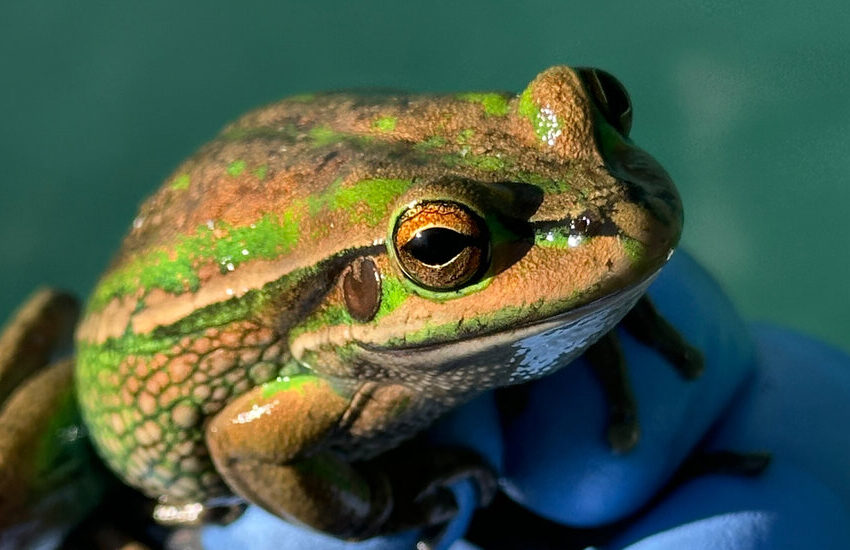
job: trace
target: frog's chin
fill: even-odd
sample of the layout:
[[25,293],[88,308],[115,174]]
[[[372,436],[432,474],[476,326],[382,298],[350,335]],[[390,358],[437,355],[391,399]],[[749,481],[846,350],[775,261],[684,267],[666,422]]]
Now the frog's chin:
[[579,355],[590,345],[616,325],[644,293],[660,271],[659,269],[639,281],[594,301],[565,312],[537,321],[500,330],[444,342],[391,347],[360,345],[361,353],[374,359],[378,356],[383,364],[406,370],[441,372],[472,369],[477,365],[487,365],[500,370],[505,378],[499,384],[516,383],[538,377],[566,364]]

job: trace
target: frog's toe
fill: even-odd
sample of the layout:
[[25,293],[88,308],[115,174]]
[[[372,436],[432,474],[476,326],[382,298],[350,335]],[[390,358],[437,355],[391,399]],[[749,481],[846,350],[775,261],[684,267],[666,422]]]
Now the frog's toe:
[[165,497],[161,497],[154,508],[152,516],[155,521],[161,525],[176,527],[194,527],[210,523],[221,525],[226,525],[238,519],[246,509],[247,505],[243,500],[237,498],[225,499],[221,502],[208,503],[194,502],[175,502]]
[[626,414],[622,415],[612,414],[609,420],[609,424],[607,432],[607,440],[612,450],[618,453],[624,453],[629,451],[636,445],[640,438],[640,428],[636,415]]
[[398,532],[425,526],[423,540],[432,540],[439,537],[435,535],[443,532],[445,525],[457,515],[459,508],[452,491],[444,487],[440,487],[418,498],[397,503],[390,518],[381,530],[388,532]]
[[421,447],[411,443],[381,456],[371,465],[384,476],[392,490],[392,512],[381,529],[382,534],[417,528],[423,529],[418,548],[434,548],[441,541],[447,525],[458,514],[459,505],[450,486],[460,481],[469,480],[476,486],[478,504],[482,506],[490,504],[498,489],[498,481],[494,470],[476,453],[468,449],[451,447]]

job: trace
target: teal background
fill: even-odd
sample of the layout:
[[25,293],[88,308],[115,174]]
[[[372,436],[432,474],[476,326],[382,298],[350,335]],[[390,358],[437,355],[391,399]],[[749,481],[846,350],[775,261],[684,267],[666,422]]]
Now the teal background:
[[40,284],[58,285],[86,295],[126,232],[137,206],[181,160],[242,111],[284,95],[315,90],[376,86],[426,91],[492,89],[521,90],[536,73],[552,64],[597,65],[617,75],[629,89],[636,109],[632,138],[662,162],[677,182],[686,207],[685,245],[716,275],[748,318],[774,321],[813,334],[850,351],[850,90],[850,9],[846,2],[684,1],[648,4],[619,2],[163,2],[5,2],[0,7],[0,317],[5,318],[27,293]]

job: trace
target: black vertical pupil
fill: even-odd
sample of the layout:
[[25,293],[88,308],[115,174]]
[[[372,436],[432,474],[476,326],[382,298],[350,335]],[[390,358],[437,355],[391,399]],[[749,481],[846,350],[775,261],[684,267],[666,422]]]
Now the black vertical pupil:
[[474,238],[447,228],[433,227],[417,232],[402,248],[417,260],[427,265],[436,266],[444,264],[451,260],[467,247],[475,244]]

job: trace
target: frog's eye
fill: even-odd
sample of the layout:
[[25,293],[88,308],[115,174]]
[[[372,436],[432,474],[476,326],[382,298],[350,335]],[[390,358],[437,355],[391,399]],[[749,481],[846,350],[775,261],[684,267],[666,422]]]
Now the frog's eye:
[[632,113],[631,102],[625,87],[611,74],[596,68],[579,68],[577,70],[596,106],[608,123],[616,129],[624,136],[628,136],[632,122]]
[[489,260],[490,239],[486,224],[478,215],[459,203],[447,201],[428,201],[415,204],[402,213],[397,220],[392,237],[395,254],[405,275],[416,283],[431,290],[442,291],[455,290],[470,282],[485,271]]

